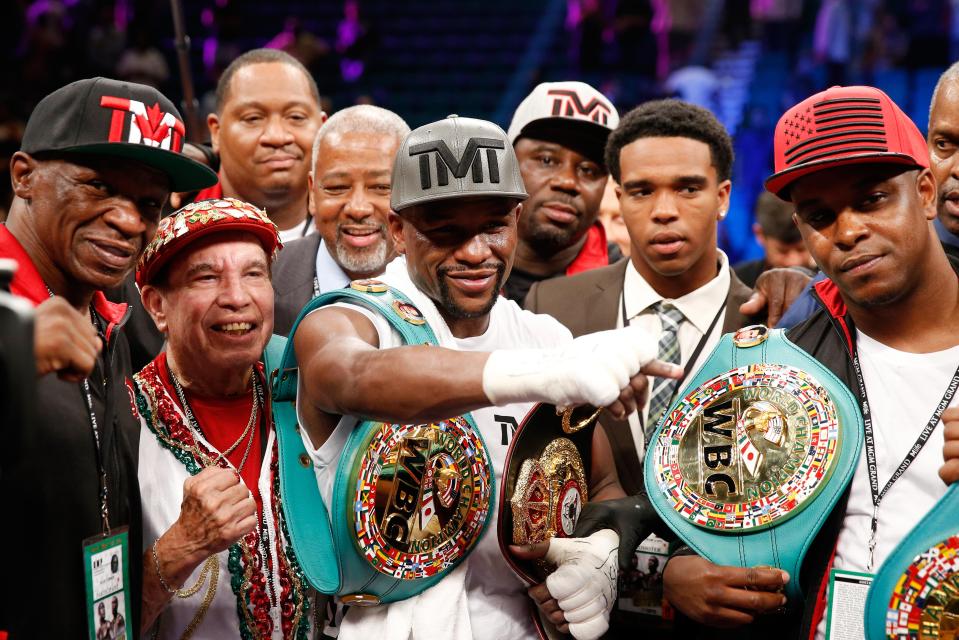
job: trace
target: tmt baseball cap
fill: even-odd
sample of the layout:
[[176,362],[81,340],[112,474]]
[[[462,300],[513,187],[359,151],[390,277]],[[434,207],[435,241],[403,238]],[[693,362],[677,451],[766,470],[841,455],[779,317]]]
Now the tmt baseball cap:
[[99,77],[76,81],[57,90],[43,98],[30,115],[21,144],[21,151],[31,154],[50,152],[105,156],[134,160],[163,172],[170,178],[172,191],[191,191],[211,186],[217,182],[217,175],[206,166],[187,157],[181,152],[185,137],[185,126],[177,109],[161,92],[149,86]]
[[789,186],[801,177],[834,167],[855,164],[897,164],[907,168],[929,168],[929,157],[925,139],[916,126],[882,90],[866,86],[840,87],[836,86],[807,98],[784,113],[775,128],[774,149],[775,173],[766,180],[766,189],[784,199],[789,200]]
[[481,196],[503,197],[524,200],[528,197],[519,169],[515,153],[504,131],[492,122],[452,115],[444,119],[415,129],[404,139],[395,159],[392,176],[391,208],[397,212],[410,206],[458,197]]
[[603,165],[603,154],[608,135],[619,125],[619,114],[610,100],[600,92],[588,84],[576,81],[540,83],[517,107],[508,130],[509,139],[513,145],[521,136],[556,142],[582,150],[589,157]]

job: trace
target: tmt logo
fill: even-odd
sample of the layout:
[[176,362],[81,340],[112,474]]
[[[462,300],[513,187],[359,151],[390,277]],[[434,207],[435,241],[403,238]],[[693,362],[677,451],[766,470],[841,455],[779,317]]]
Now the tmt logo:
[[456,178],[463,178],[471,170],[473,183],[483,183],[485,178],[483,168],[481,149],[486,149],[487,165],[490,183],[500,183],[500,175],[496,149],[504,149],[505,145],[502,140],[487,138],[470,138],[461,158],[457,159],[444,140],[433,141],[412,145],[409,149],[410,157],[420,155],[419,162],[421,189],[426,190],[432,188],[432,180],[430,162],[430,154],[435,156],[437,186],[446,186],[449,182],[449,171]]
[[590,120],[602,125],[607,125],[611,107],[598,97],[594,97],[584,105],[575,91],[566,89],[551,89],[546,94],[553,97],[552,110],[552,115],[559,117],[563,116]]

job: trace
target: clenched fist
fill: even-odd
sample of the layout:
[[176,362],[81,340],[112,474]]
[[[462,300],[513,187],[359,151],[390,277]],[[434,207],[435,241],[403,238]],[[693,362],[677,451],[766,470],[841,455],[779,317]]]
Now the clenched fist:
[[256,504],[248,488],[233,470],[216,467],[209,467],[185,481],[179,518],[160,539],[158,545],[158,555],[161,559],[161,573],[175,586],[181,585],[194,569],[208,557],[224,550],[253,529],[257,521],[257,511]]
[[483,390],[492,405],[500,406],[514,402],[545,402],[562,408],[580,405],[608,408],[614,416],[622,418],[637,407],[636,397],[641,395],[647,383],[645,375],[680,377],[681,368],[654,360],[658,350],[657,339],[639,327],[631,326],[581,336],[560,347],[537,349],[496,350],[490,354],[483,371]]
[[616,600],[618,534],[609,529],[602,529],[585,538],[556,538],[524,547],[511,544],[510,550],[515,556],[528,560],[542,558],[557,567],[544,583],[530,587],[528,593],[542,613],[562,633],[569,633],[577,640],[597,640],[608,630],[610,612]]
[[34,349],[37,371],[39,377],[55,371],[61,379],[73,382],[77,382],[89,376],[93,370],[97,356],[102,348],[102,343],[87,313],[82,313],[70,305],[64,298],[56,296],[44,301],[35,309]]

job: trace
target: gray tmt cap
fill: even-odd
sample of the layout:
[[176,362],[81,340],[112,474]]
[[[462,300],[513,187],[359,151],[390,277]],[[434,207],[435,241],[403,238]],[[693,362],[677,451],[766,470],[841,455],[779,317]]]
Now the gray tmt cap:
[[524,200],[528,198],[513,148],[504,131],[495,124],[482,120],[451,115],[444,119],[415,129],[406,137],[397,154],[394,164],[392,178],[391,207],[395,212],[414,205],[452,198],[474,196],[504,197]]

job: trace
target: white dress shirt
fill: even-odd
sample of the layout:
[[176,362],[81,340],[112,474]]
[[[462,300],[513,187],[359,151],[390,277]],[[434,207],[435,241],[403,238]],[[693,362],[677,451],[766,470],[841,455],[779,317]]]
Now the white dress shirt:
[[323,293],[348,286],[350,282],[350,278],[343,270],[330,253],[325,244],[325,240],[321,240],[318,249],[316,259],[316,277],[314,281],[314,294]]
[[[627,265],[616,328],[623,327],[624,314],[627,324],[641,326],[658,339],[663,330],[660,318],[652,308],[658,302],[665,301],[677,308],[685,317],[678,330],[680,349],[680,363],[686,370],[685,380],[691,380],[721,338],[726,308],[719,313],[728,296],[730,281],[728,258],[718,249],[719,267],[716,277],[692,292],[673,300],[665,299],[650,286],[638,272],[632,262]],[[628,418],[639,459],[643,460],[645,445],[643,429],[637,412],[633,412]],[[713,329],[695,363],[690,365],[687,361],[715,318]],[[650,378],[643,410],[643,423],[648,419],[649,392],[656,378]]]

